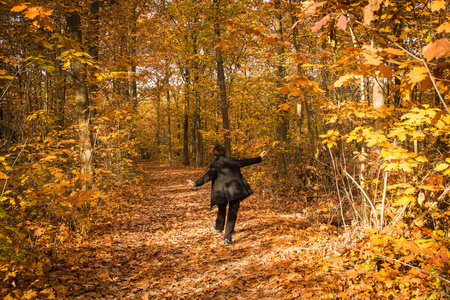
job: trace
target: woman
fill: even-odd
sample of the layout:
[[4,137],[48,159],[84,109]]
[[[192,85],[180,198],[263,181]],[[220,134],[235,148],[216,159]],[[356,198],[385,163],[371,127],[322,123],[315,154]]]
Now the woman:
[[[225,156],[225,148],[219,145],[214,148],[213,152],[216,158],[205,175],[196,181],[187,180],[188,184],[194,187],[201,186],[210,180],[212,181],[211,194],[211,207],[218,206],[217,218],[213,227],[220,235],[225,229],[224,240],[225,245],[232,245],[232,236],[234,232],[235,223],[237,219],[237,214],[241,201],[251,195],[253,191],[241,173],[239,168],[261,162],[263,157],[266,155],[266,151],[262,151],[260,155],[255,158],[239,160],[234,158],[229,158]],[[225,219],[228,204],[228,215],[225,227]]]

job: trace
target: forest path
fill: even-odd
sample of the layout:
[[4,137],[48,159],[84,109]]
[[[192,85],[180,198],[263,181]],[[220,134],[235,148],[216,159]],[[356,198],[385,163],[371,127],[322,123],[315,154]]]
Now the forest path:
[[326,226],[310,227],[304,219],[295,214],[285,214],[266,200],[261,200],[257,192],[244,201],[239,212],[234,239],[235,243],[231,246],[223,246],[223,237],[211,229],[217,209],[209,210],[209,199],[210,183],[198,189],[186,186],[186,179],[195,179],[202,175],[200,169],[160,167],[144,162],[139,164],[139,168],[145,175],[145,186],[132,187],[144,195],[139,201],[114,222],[97,226],[87,240],[80,246],[70,248],[50,275],[49,282],[57,299],[301,299],[324,299],[339,293],[340,268],[332,240],[338,236]]

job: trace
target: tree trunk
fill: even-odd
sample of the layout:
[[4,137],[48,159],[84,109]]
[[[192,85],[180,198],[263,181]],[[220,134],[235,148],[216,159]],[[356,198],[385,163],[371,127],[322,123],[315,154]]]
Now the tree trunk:
[[[277,126],[276,131],[277,141],[279,142],[278,161],[278,174],[282,176],[287,176],[287,162],[286,158],[287,142],[288,129],[289,123],[287,110],[281,110],[277,116]],[[278,36],[277,53],[277,68],[276,72],[277,76],[277,85],[280,89],[284,84],[285,71],[284,62],[284,43],[282,23],[281,4],[281,0],[275,0],[275,29]],[[278,92],[277,99],[277,110],[279,105],[286,103],[287,97]]]
[[169,166],[172,166],[172,142],[171,115],[171,107],[170,92],[171,91],[167,90],[167,97],[168,115],[168,162]]
[[193,133],[194,143],[194,147],[195,166],[198,167],[202,165],[201,156],[201,143],[200,124],[201,120],[200,119],[200,104],[199,81],[199,68],[197,58],[198,51],[197,48],[197,34],[195,31],[192,33],[193,47],[193,53],[195,58],[193,72],[194,70],[193,79],[193,93],[195,100],[194,120]]
[[[81,177],[82,185],[82,189],[88,189],[92,187],[92,149],[90,139],[89,122],[90,116],[87,85],[86,81],[85,68],[79,59],[72,59],[72,65],[73,79],[76,108],[76,113],[78,124],[78,131],[80,142]],[[82,41],[81,28],[81,19],[75,8],[74,11],[69,15],[67,20],[72,39],[73,39],[81,45]]]
[[185,90],[184,94],[185,98],[184,113],[184,119],[183,130],[184,134],[183,147],[183,163],[185,166],[189,166],[190,162],[189,161],[189,120],[190,98],[190,73],[188,69],[185,69]]
[[216,48],[215,53],[216,51],[217,75],[217,81],[219,88],[219,93],[221,102],[222,120],[222,124],[224,132],[224,144],[225,150],[227,155],[231,155],[231,147],[230,130],[230,126],[228,113],[229,109],[229,105],[227,97],[226,88],[225,77],[223,65],[222,49],[221,49],[220,45],[216,45],[221,41],[220,30],[220,26],[218,18],[220,15],[220,7],[219,0],[213,0],[216,6],[216,20],[214,26]]

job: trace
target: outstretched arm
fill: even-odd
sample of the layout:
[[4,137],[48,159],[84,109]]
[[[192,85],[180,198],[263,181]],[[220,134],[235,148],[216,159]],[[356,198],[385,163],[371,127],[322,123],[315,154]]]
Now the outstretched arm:
[[189,186],[194,187],[200,186],[213,179],[215,175],[216,171],[214,168],[210,168],[206,174],[196,181],[195,182],[189,179],[187,182]]
[[258,157],[247,159],[239,160],[240,167],[243,167],[258,163],[260,163],[261,162],[263,157],[267,154],[267,151],[263,150]]

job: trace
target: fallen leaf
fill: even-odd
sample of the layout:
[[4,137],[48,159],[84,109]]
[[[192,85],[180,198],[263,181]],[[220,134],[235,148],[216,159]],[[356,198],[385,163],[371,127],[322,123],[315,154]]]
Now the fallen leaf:
[[36,230],[35,228],[34,234],[38,237],[42,235],[45,231],[45,229],[43,228],[37,228]]
[[36,298],[37,294],[36,291],[32,290],[28,290],[23,296],[22,299],[31,299],[29,300]]

